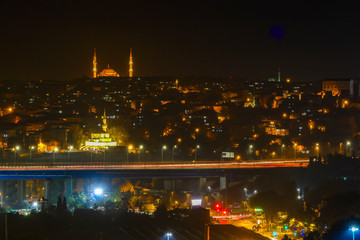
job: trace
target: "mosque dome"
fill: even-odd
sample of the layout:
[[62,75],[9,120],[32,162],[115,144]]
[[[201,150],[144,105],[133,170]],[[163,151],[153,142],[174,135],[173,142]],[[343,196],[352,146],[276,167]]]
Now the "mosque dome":
[[110,68],[108,64],[108,68],[104,69],[99,73],[101,74],[98,74],[98,77],[119,77],[119,75],[115,70]]

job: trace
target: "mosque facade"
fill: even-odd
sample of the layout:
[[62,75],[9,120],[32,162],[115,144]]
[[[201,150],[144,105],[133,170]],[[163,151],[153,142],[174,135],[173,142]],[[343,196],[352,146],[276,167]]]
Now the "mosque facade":
[[[93,78],[102,77],[120,77],[120,76],[114,69],[110,68],[110,66],[108,63],[108,67],[104,69],[99,73],[98,74],[97,66],[97,62],[96,49],[94,49],[93,64],[93,70],[92,68],[93,74]],[[132,78],[133,76],[133,64],[132,49],[130,49],[129,66],[129,77]]]

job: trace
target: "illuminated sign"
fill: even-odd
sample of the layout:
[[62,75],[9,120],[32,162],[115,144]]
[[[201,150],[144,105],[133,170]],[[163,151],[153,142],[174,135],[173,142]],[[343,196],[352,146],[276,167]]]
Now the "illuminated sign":
[[222,158],[234,158],[234,152],[222,152]]
[[88,142],[88,141],[84,144],[87,146],[116,146],[116,142]]
[[192,201],[191,199],[192,205],[193,206],[201,206],[202,202],[202,200],[200,199],[193,199]]

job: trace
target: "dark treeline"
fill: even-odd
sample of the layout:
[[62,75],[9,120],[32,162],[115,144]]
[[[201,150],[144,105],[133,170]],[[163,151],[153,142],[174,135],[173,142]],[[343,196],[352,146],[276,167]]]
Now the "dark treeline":
[[[177,234],[181,234],[182,229],[198,232],[202,234],[204,225],[210,221],[209,212],[203,208],[188,210],[190,209],[183,210],[177,209],[168,212],[165,208],[159,207],[153,216],[128,212],[108,212],[98,211],[91,209],[78,209],[71,213],[58,206],[53,208],[47,209],[39,213],[32,213],[28,216],[24,216],[16,214],[7,214],[8,238],[12,240],[55,240],[66,239],[70,240],[81,239],[96,240],[101,239],[105,240],[120,239],[159,239],[164,236],[169,229],[173,229]],[[0,214],[0,228],[1,240],[5,235],[5,214]]]

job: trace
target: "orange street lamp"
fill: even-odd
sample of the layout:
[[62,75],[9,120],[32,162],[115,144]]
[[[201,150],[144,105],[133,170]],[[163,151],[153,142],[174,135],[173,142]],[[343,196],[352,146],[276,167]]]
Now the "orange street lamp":
[[55,162],[55,153],[59,151],[60,150],[56,147],[55,146],[53,153],[53,162]]
[[285,144],[282,144],[281,149],[281,156],[284,160],[284,152]]
[[127,162],[129,162],[129,151],[134,147],[131,145],[129,145],[127,149],[126,154]]
[[195,163],[197,160],[197,151],[200,147],[198,144],[195,149]]
[[346,143],[346,151],[345,155],[347,155],[348,152],[351,145],[351,143],[352,142],[348,141]]
[[177,145],[174,145],[172,149],[172,160],[174,163],[174,156],[175,150],[177,147]]
[[319,152],[320,148],[318,143],[316,143],[315,150],[316,150],[317,158],[319,158]]
[[32,155],[32,150],[36,149],[35,148],[34,146],[31,146],[29,150],[29,161],[31,161]]
[[140,145],[139,147],[138,158],[138,162],[140,162],[141,158],[141,152],[143,149],[143,145]]
[[17,151],[20,150],[20,146],[16,145],[18,146],[15,146],[14,150],[15,156],[15,163],[17,160]]
[[167,146],[165,145],[162,146],[161,157],[161,162],[163,162],[164,149],[165,151],[167,148]]

